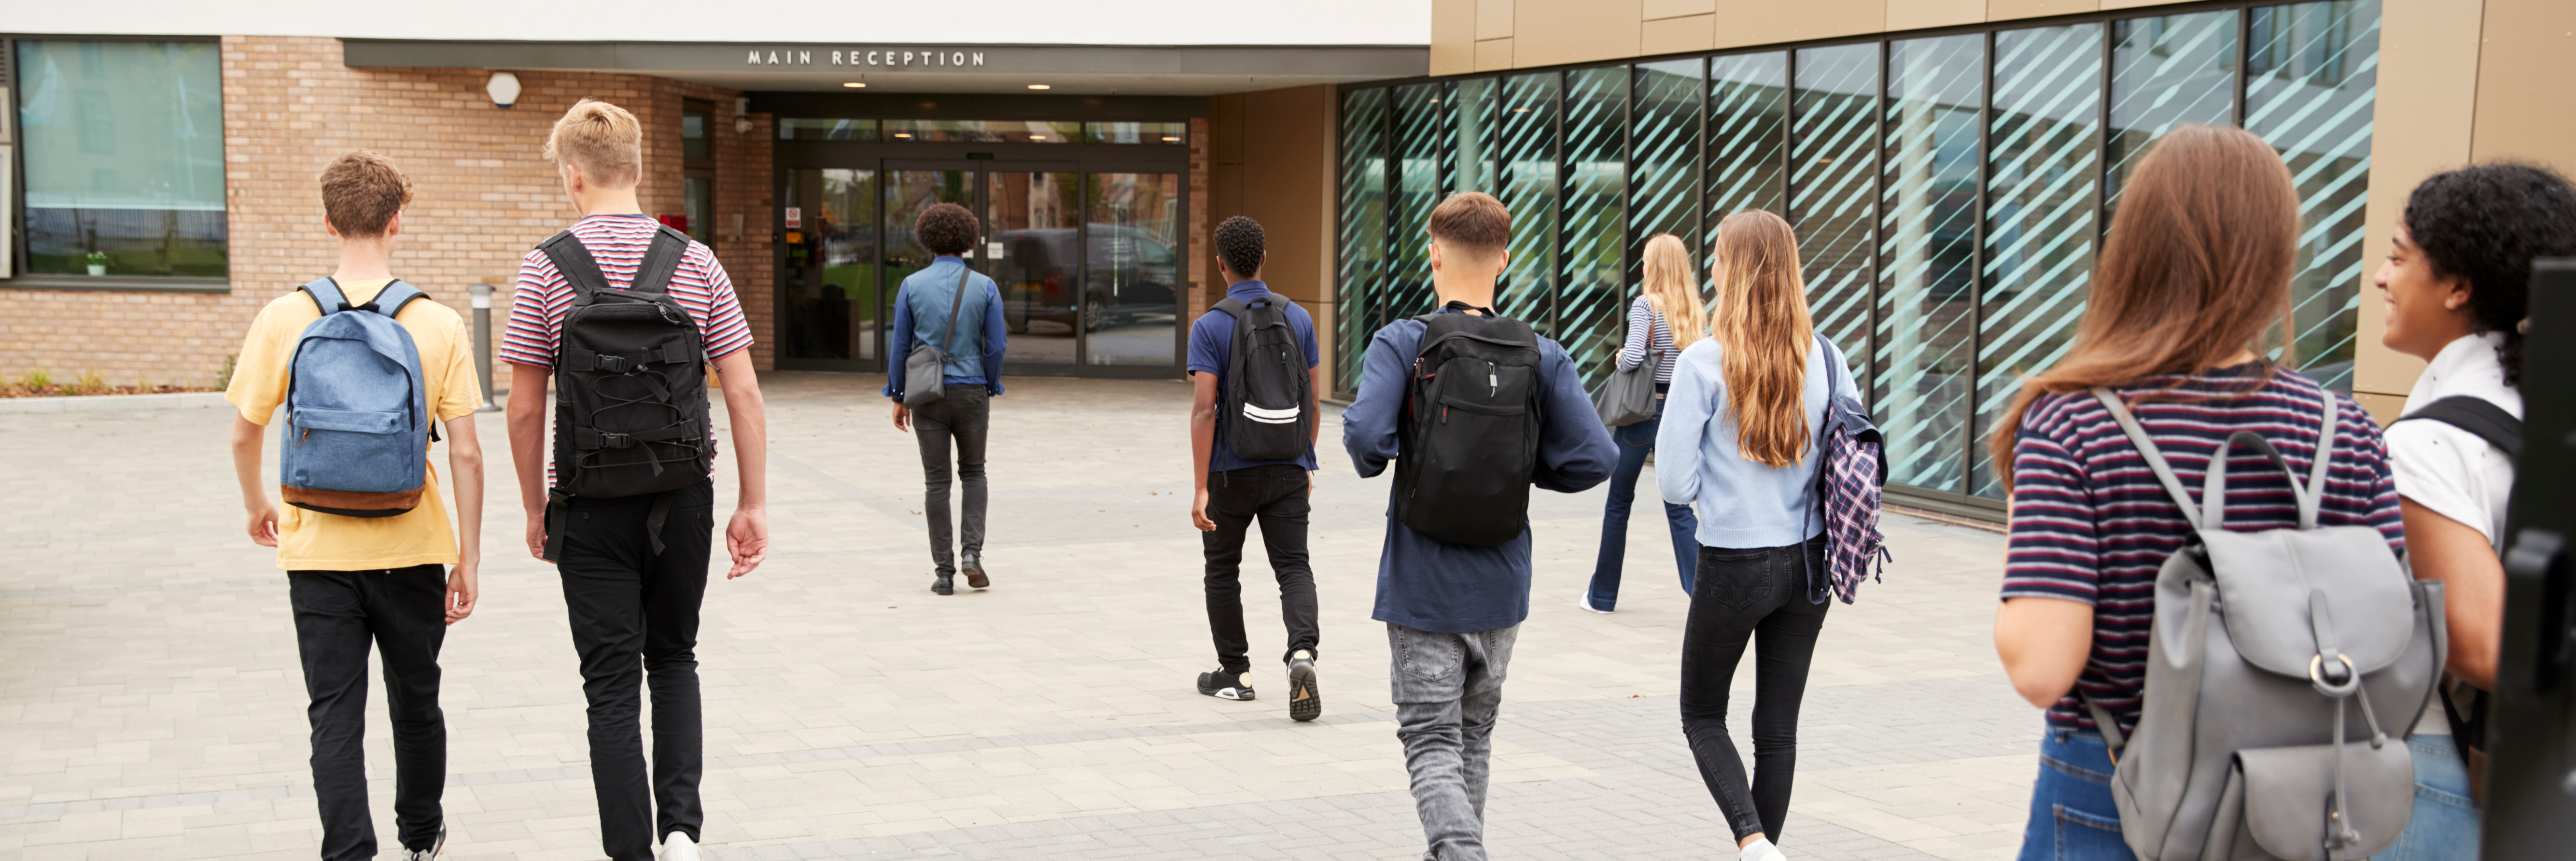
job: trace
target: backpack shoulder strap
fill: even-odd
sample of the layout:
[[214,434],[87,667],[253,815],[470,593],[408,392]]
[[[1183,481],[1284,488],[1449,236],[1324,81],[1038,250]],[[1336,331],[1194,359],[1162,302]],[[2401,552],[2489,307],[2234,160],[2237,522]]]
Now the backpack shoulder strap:
[[2096,386],[2089,391],[2110,413],[2179,508],[2186,522],[2196,529],[2205,528],[2202,519],[2188,492],[2173,472],[2162,454],[2118,395],[2106,387]]
[[2327,487],[2327,480],[2338,428],[2339,404],[2334,391],[2320,387],[2322,416],[2320,434],[2312,461],[2309,482],[2304,494],[2298,494],[2300,529],[2316,528],[2322,501]]
[[687,251],[693,240],[668,225],[658,225],[629,289],[638,292],[665,293],[680,261]]
[[560,232],[539,245],[539,249],[546,254],[560,275],[580,294],[589,294],[610,289],[604,275],[587,249],[569,229]]
[[1211,306],[1211,310],[1225,313],[1231,318],[1239,320],[1249,312],[1249,304],[1236,298],[1230,296]]
[[2401,417],[2398,421],[2427,420],[2448,424],[2477,436],[2508,456],[2518,458],[2523,439],[2523,422],[2486,399],[2465,395],[2458,395],[2439,399]]
[[413,301],[427,298],[424,292],[398,278],[388,283],[367,306],[390,319],[396,317],[403,308]]
[[327,316],[349,307],[345,294],[340,290],[334,279],[326,277],[306,283],[298,288],[306,293],[315,304],[323,317]]

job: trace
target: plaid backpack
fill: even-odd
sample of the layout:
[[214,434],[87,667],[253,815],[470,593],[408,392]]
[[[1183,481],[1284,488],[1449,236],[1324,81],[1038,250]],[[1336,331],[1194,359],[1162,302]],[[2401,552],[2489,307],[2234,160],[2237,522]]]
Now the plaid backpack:
[[1825,524],[1827,578],[1833,592],[1843,603],[1852,604],[1861,581],[1880,577],[1885,563],[1892,560],[1879,527],[1881,497],[1887,474],[1883,436],[1858,400],[1840,395],[1847,370],[1844,357],[1819,333],[1816,339],[1828,369],[1827,405],[1817,444],[1821,460],[1816,478],[1819,512]]

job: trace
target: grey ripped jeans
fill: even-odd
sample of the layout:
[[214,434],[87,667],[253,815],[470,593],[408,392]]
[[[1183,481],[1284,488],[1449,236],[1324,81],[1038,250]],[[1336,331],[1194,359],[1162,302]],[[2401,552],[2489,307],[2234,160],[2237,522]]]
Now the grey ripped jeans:
[[1467,633],[1432,633],[1390,623],[1391,689],[1417,810],[1426,838],[1425,861],[1480,861],[1487,857],[1483,842],[1483,812],[1490,771],[1491,737],[1518,627]]

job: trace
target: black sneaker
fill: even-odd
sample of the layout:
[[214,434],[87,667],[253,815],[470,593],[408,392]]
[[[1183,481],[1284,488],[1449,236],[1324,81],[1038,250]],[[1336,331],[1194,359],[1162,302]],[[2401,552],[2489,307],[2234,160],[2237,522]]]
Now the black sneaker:
[[980,554],[968,553],[963,555],[959,563],[959,572],[965,576],[967,585],[973,589],[981,590],[989,587],[990,582],[980,562]]
[[1204,695],[1228,700],[1249,701],[1256,699],[1254,689],[1242,679],[1244,674],[1220,670],[1201,673],[1197,678],[1198,691]]
[[931,589],[935,594],[944,596],[953,595],[953,575],[946,573],[937,573]]
[[1302,722],[1314,720],[1320,716],[1322,705],[1312,654],[1300,649],[1288,664],[1288,677],[1291,688],[1290,701],[1290,715],[1292,720]]

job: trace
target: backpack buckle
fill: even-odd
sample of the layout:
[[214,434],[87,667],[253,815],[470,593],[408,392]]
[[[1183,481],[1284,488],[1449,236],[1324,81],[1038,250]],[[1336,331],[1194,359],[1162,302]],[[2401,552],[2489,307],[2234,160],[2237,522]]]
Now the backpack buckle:
[[599,432],[600,447],[621,449],[633,446],[634,439],[631,435],[623,433]]
[[624,373],[632,369],[633,365],[626,357],[619,355],[600,355],[595,357],[594,364],[597,369],[614,373]]

